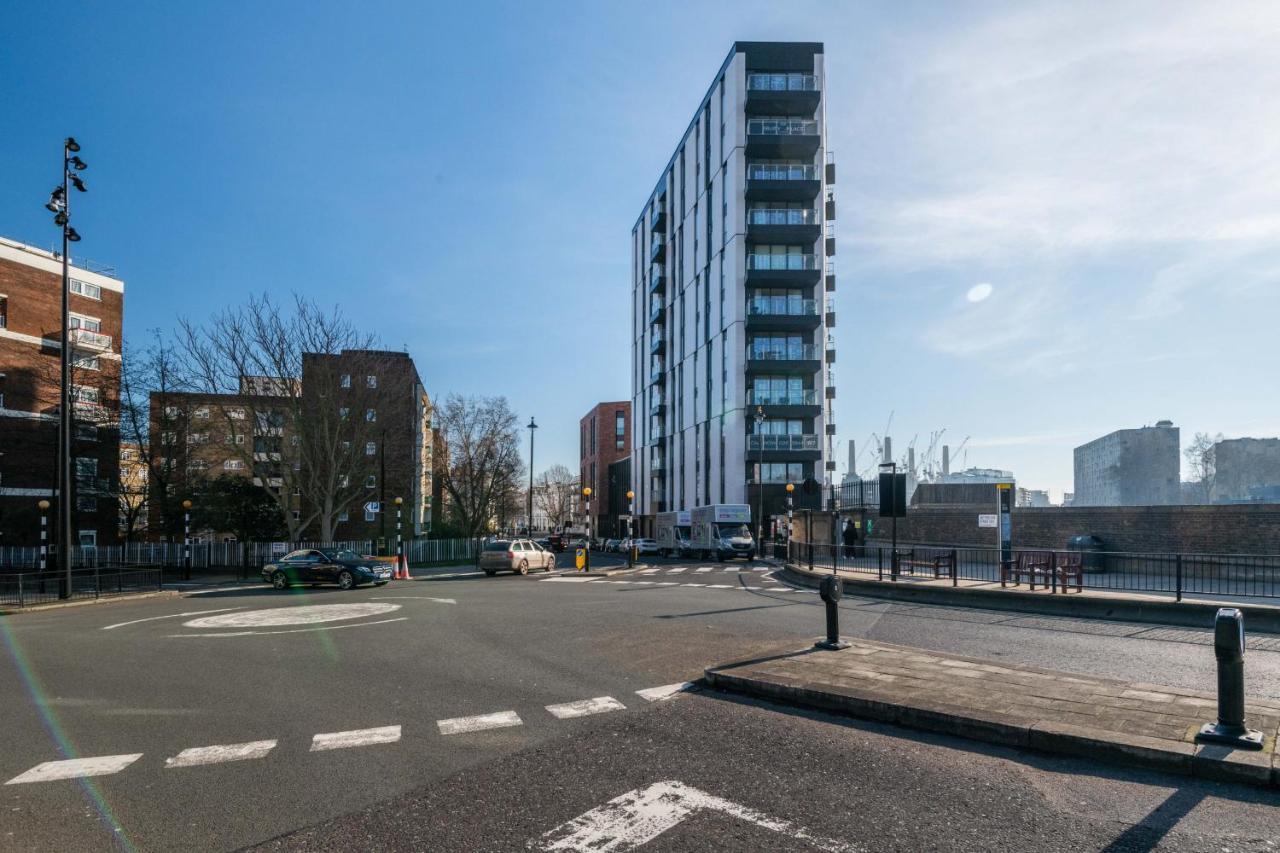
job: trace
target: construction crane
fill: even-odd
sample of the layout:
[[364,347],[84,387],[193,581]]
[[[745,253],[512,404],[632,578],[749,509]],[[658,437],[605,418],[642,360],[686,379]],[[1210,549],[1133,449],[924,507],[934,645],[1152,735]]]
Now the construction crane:
[[923,458],[922,478],[927,481],[931,481],[936,477],[937,473],[935,465],[936,455],[938,444],[946,429],[944,428],[931,433],[928,448]]
[[[952,455],[952,460],[959,456],[964,449],[971,437],[972,436],[966,436],[956,448]],[[967,451],[966,451],[961,464],[961,470],[967,469]]]

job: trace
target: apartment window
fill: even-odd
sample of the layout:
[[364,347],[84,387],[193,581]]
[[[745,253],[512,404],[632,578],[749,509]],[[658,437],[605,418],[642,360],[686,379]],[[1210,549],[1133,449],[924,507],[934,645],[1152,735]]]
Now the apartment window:
[[97,498],[93,496],[78,496],[76,502],[77,510],[81,512],[97,512]]
[[378,386],[377,375],[366,375],[366,386],[371,389],[376,389]]
[[351,388],[351,374],[342,374],[340,378],[340,386],[343,388]]
[[242,434],[228,434],[226,437],[226,443],[229,445],[244,445],[245,441],[245,436]]
[[73,365],[75,368],[95,371],[100,369],[100,361],[99,357],[95,355],[75,353],[73,357]]
[[346,420],[349,415],[350,411],[350,407],[339,407],[339,414],[341,420]]
[[208,464],[206,460],[199,459],[189,460],[187,467],[188,472],[202,472],[208,470]]
[[365,452],[367,456],[372,456],[376,455],[377,451],[377,445],[375,441],[370,441],[366,443]]
[[245,409],[236,407],[228,409],[227,412],[229,419],[234,420],[244,420],[246,416]]
[[72,398],[75,402],[86,403],[97,403],[99,400],[99,392],[97,388],[84,386],[73,386],[72,391]]
[[367,422],[377,422],[377,414],[376,409],[372,408],[367,408],[365,414],[365,418]]
[[83,296],[90,299],[97,300],[101,300],[101,287],[91,284],[73,278],[69,280],[69,288],[71,293]]
[[80,423],[75,425],[75,433],[77,440],[96,441],[98,438],[98,430],[97,425]]
[[376,521],[376,511],[372,510],[366,508],[364,512],[364,520],[367,522],[372,522]]
[[179,408],[175,406],[164,406],[164,414],[165,418],[172,419],[179,417],[180,412]]
[[209,433],[205,432],[197,432],[193,433],[188,433],[186,439],[188,444],[206,444],[208,441]]
[[292,510],[292,517],[294,521],[300,520],[300,510]]
[[98,468],[98,459],[91,457],[77,457],[75,460],[75,473],[77,481],[81,481],[91,480],[97,476]]
[[101,320],[73,314],[69,316],[68,322],[71,329],[82,329],[86,331],[97,333],[101,332]]
[[370,474],[366,478],[365,483],[365,487],[369,489],[377,488],[376,487],[377,480],[375,475]]
[[177,444],[177,436],[175,432],[163,432],[161,436],[161,443],[167,445]]
[[0,296],[0,328],[4,328],[7,327],[7,297]]
[[347,522],[349,519],[349,512],[345,510],[340,512],[338,516],[338,522]]
[[351,441],[342,441],[341,444],[341,448],[344,453],[349,453],[351,449]]
[[616,449],[620,450],[624,449],[626,428],[625,421],[625,410],[615,410],[615,429]]
[[347,488],[349,485],[349,475],[345,474],[341,474],[339,478],[339,484],[340,488]]
[[229,459],[224,462],[223,466],[224,470],[232,471],[237,470],[243,470],[245,466],[243,461],[238,459]]
[[195,409],[193,413],[193,416],[198,419],[208,419],[210,416],[210,409],[206,406],[202,406]]

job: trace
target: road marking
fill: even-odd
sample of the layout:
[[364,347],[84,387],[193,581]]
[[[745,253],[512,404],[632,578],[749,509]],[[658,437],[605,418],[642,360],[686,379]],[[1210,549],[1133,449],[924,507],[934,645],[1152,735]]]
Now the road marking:
[[275,739],[234,744],[191,748],[184,750],[176,756],[165,760],[165,768],[177,768],[261,758],[267,755],[278,743]]
[[402,605],[365,603],[340,604],[282,607],[240,612],[196,619],[183,623],[184,627],[195,628],[251,628],[307,625],[382,615],[400,609]]
[[467,733],[497,728],[520,726],[523,722],[515,711],[506,711],[491,714],[442,720],[436,721],[441,735],[450,735]]
[[5,783],[7,785],[22,784],[117,774],[143,756],[138,753],[52,761],[41,763]]
[[626,709],[622,703],[610,696],[605,696],[561,704],[547,705],[545,709],[557,718],[562,719],[572,718]]
[[198,615],[244,609],[247,605],[243,606],[187,612],[162,616],[149,617],[118,623],[103,627],[101,630],[111,630],[117,628],[136,624],[149,621]]
[[634,581],[633,584],[638,585],[652,585],[656,583],[652,581]]
[[328,733],[315,734],[309,751],[313,752],[397,742],[401,739],[401,725]]
[[764,587],[754,586],[743,586],[742,589],[752,591],[761,591]]
[[668,574],[678,574],[687,571],[687,569],[683,567],[678,568],[673,568],[668,571]]
[[726,567],[721,570],[724,572],[738,572],[739,570],[735,567]]
[[643,575],[648,575],[658,573],[661,569],[653,568],[648,569],[639,570],[638,574]]
[[714,571],[714,567],[702,567],[695,569],[695,573],[708,573]]
[[539,579],[540,582],[578,583],[598,582],[601,579],[594,577],[565,577],[553,576]]
[[681,586],[688,587],[696,587],[701,588],[706,586],[706,584],[698,583],[685,583]]
[[669,586],[676,586],[681,585],[677,582],[657,582],[656,585]]
[[734,588],[733,585],[725,584],[710,584],[707,588],[718,589],[730,589]]
[[408,617],[399,617],[391,619],[358,623],[350,625],[340,625],[272,631],[243,631],[210,633],[176,634],[166,635],[170,638],[217,638],[250,636],[273,635],[336,630],[359,627],[363,627],[407,621]]
[[637,695],[650,702],[668,699],[688,690],[695,685],[691,682],[680,682],[636,691]]
[[613,581],[613,583],[625,585],[636,583],[632,581],[622,580],[620,581]]
[[383,600],[412,599],[427,600],[435,602],[456,605],[456,600],[451,598],[441,598],[425,596],[398,595],[394,596],[374,597],[370,600]]
[[183,591],[184,597],[191,597],[195,596],[222,592],[245,591],[252,592],[263,587],[252,583],[247,585],[231,586],[187,591]]
[[546,851],[571,851],[575,853],[620,853],[640,848],[699,811],[715,811],[804,843],[815,849],[832,853],[854,853],[865,849],[846,842],[816,836],[792,822],[770,817],[758,811],[687,786],[677,781],[663,781],[642,789],[632,790],[545,833],[539,841],[539,849]]

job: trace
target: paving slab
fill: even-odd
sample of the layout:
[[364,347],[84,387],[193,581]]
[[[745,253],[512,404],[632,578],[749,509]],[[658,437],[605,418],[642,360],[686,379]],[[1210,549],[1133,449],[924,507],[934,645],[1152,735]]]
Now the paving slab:
[[866,640],[854,639],[848,649],[833,651],[814,648],[780,650],[775,654],[706,669],[705,680],[713,688],[927,730],[963,736],[977,740],[1221,780],[1280,788],[1280,768],[1274,747],[1280,730],[1280,702],[1247,702],[1247,724],[1266,735],[1263,751],[1234,750],[1224,746],[1195,744],[1194,737],[1201,724],[1216,719],[1216,696],[1152,683],[1087,678],[1046,669],[1008,665]]

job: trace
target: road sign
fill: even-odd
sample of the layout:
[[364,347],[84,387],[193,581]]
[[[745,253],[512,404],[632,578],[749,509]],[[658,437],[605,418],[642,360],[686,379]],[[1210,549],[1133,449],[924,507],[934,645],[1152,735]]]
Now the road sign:
[[366,512],[371,512],[375,513],[380,511],[381,507],[380,502],[374,501],[364,503],[364,508]]
[[998,514],[978,514],[978,528],[990,528],[994,529],[998,527]]

